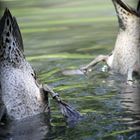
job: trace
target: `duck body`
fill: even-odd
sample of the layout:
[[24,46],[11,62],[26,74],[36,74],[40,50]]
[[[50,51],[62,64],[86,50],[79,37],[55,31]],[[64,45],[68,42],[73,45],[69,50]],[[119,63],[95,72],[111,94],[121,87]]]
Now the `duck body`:
[[0,95],[1,99],[0,102],[2,102],[6,109],[6,115],[11,119],[17,120],[21,119],[38,114],[43,112],[46,105],[48,101],[46,96],[41,87],[37,82],[35,73],[31,66],[26,60],[23,53],[23,46],[22,39],[18,25],[15,18],[13,17],[8,9],[6,9],[3,16],[0,21],[0,91],[1,89]]
[[[134,10],[127,6],[120,0],[113,0],[114,5],[117,13],[119,24],[119,32],[116,41],[115,47],[112,54],[108,59],[109,64],[110,68],[114,70],[114,71],[122,74],[125,75],[132,75],[133,71],[139,71],[140,65],[140,14],[139,12]],[[129,76],[131,77],[133,76]]]
[[134,9],[129,6],[126,4],[121,0],[112,0],[113,3],[117,14],[119,26],[119,31],[116,40],[115,46],[111,54],[109,55],[100,55],[95,58],[95,59],[85,66],[79,69],[84,73],[86,73],[92,69],[89,69],[102,61],[106,62],[110,69],[116,73],[119,73],[123,75],[126,75],[128,84],[130,81],[130,84],[133,83],[133,72],[137,72],[140,76],[140,0],[139,0],[137,5],[137,9]]

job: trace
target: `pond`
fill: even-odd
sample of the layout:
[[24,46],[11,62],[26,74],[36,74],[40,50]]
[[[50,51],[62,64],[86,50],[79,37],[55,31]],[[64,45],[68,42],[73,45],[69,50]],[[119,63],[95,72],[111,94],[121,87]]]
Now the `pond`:
[[[49,115],[43,114],[24,120],[4,125],[1,124],[0,131],[0,139],[4,140],[8,139],[17,140],[40,140],[44,139],[51,140],[140,140],[140,120],[139,122],[140,116],[139,104],[140,98],[139,93],[140,89],[140,85],[136,84],[132,86],[125,84],[125,78],[120,75],[102,71],[103,63],[94,68],[94,70],[87,75],[67,75],[63,73],[64,70],[71,69],[78,69],[82,66],[88,63],[99,54],[107,54],[111,52],[114,46],[116,37],[117,36],[118,26],[117,20],[114,8],[111,0],[72,0],[74,1],[66,0],[54,0],[56,1],[48,0],[3,0],[3,7],[8,7],[12,13],[16,17],[21,30],[24,42],[24,47],[26,58],[32,65],[36,71],[38,78],[42,83],[46,83],[51,86],[54,90],[60,94],[63,99],[79,111],[83,116],[85,117],[74,125],[67,124],[60,112],[60,111],[56,104],[50,98],[51,110],[51,120]],[[133,0],[131,0],[131,3],[134,7]]]

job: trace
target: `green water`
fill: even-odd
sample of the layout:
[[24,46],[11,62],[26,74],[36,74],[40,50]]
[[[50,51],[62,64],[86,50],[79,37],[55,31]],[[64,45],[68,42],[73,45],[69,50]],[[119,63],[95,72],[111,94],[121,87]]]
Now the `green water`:
[[[56,104],[51,99],[51,126],[48,131],[45,127],[45,122],[43,127],[38,125],[39,120],[35,121],[20,122],[16,128],[18,131],[14,129],[12,133],[7,137],[10,138],[13,134],[16,139],[33,139],[37,140],[42,139],[67,140],[140,140],[139,125],[139,120],[140,116],[139,103],[140,97],[138,96],[140,89],[139,84],[132,87],[125,84],[124,77],[106,72],[102,72],[101,68],[105,64],[101,64],[96,67],[93,72],[86,76],[82,75],[63,75],[62,71],[66,69],[77,69],[81,66],[88,63],[99,54],[107,54],[111,52],[113,48],[118,30],[118,26],[115,11],[113,6],[111,0],[57,0],[12,0],[5,0],[2,7],[8,7],[17,19],[19,25],[23,36],[25,53],[27,59],[32,65],[36,71],[40,82],[48,84],[53,87],[55,91],[59,93],[63,99],[83,114],[84,118],[73,127],[67,125]],[[0,132],[3,135],[0,138],[5,138],[9,127],[4,127],[3,131]],[[25,133],[28,129],[32,133]],[[45,134],[40,132],[47,130]]]

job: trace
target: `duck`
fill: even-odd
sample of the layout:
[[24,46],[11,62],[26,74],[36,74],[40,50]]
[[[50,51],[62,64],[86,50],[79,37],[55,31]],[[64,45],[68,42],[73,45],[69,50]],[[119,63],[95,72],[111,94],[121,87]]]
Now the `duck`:
[[67,103],[62,100],[58,93],[54,92],[52,88],[46,84],[43,84],[39,82],[35,71],[27,60],[24,54],[24,49],[22,37],[18,24],[15,17],[13,17],[9,9],[7,8],[6,8],[3,15],[0,20],[0,122],[4,117],[4,119],[9,120],[21,120],[29,118],[42,113],[48,113],[49,117],[50,111],[49,99],[48,95],[52,95],[50,96],[58,103],[61,112],[68,122],[74,121],[75,122],[82,118],[82,115],[74,108]]
[[[42,86],[38,83],[36,76],[36,74],[31,65],[29,64],[24,55],[24,49],[23,42],[20,30],[15,17],[14,18],[7,7],[1,19],[0,20],[0,120],[1,120],[3,116],[11,120],[18,120],[44,112],[44,107],[49,104],[48,103],[48,95],[42,90]],[[46,108],[45,113],[49,110]]]
[[102,54],[98,56],[91,62],[83,67],[79,68],[85,73],[86,73],[93,67],[100,62],[102,62],[102,61],[106,63],[109,69],[116,73],[119,73],[126,76],[127,82],[132,82],[134,81],[133,74],[135,72],[139,74],[140,74],[140,0],[139,1],[137,5],[137,9],[135,9],[131,7],[121,0],[112,0],[113,3],[115,8],[118,19],[119,27],[119,31],[116,40],[115,46],[112,52],[108,55],[102,55]]

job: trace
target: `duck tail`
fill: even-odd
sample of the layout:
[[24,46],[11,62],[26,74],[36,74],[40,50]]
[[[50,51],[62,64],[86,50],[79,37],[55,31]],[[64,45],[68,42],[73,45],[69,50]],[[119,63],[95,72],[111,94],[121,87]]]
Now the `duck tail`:
[[140,0],[138,2],[137,9],[137,11],[140,15]]
[[21,51],[24,51],[23,46],[23,42],[20,30],[15,17],[12,17],[12,16],[8,8],[6,8],[4,13],[1,19],[0,20],[0,44],[1,46],[4,42],[9,43],[11,38],[15,40],[14,41],[18,47]]

